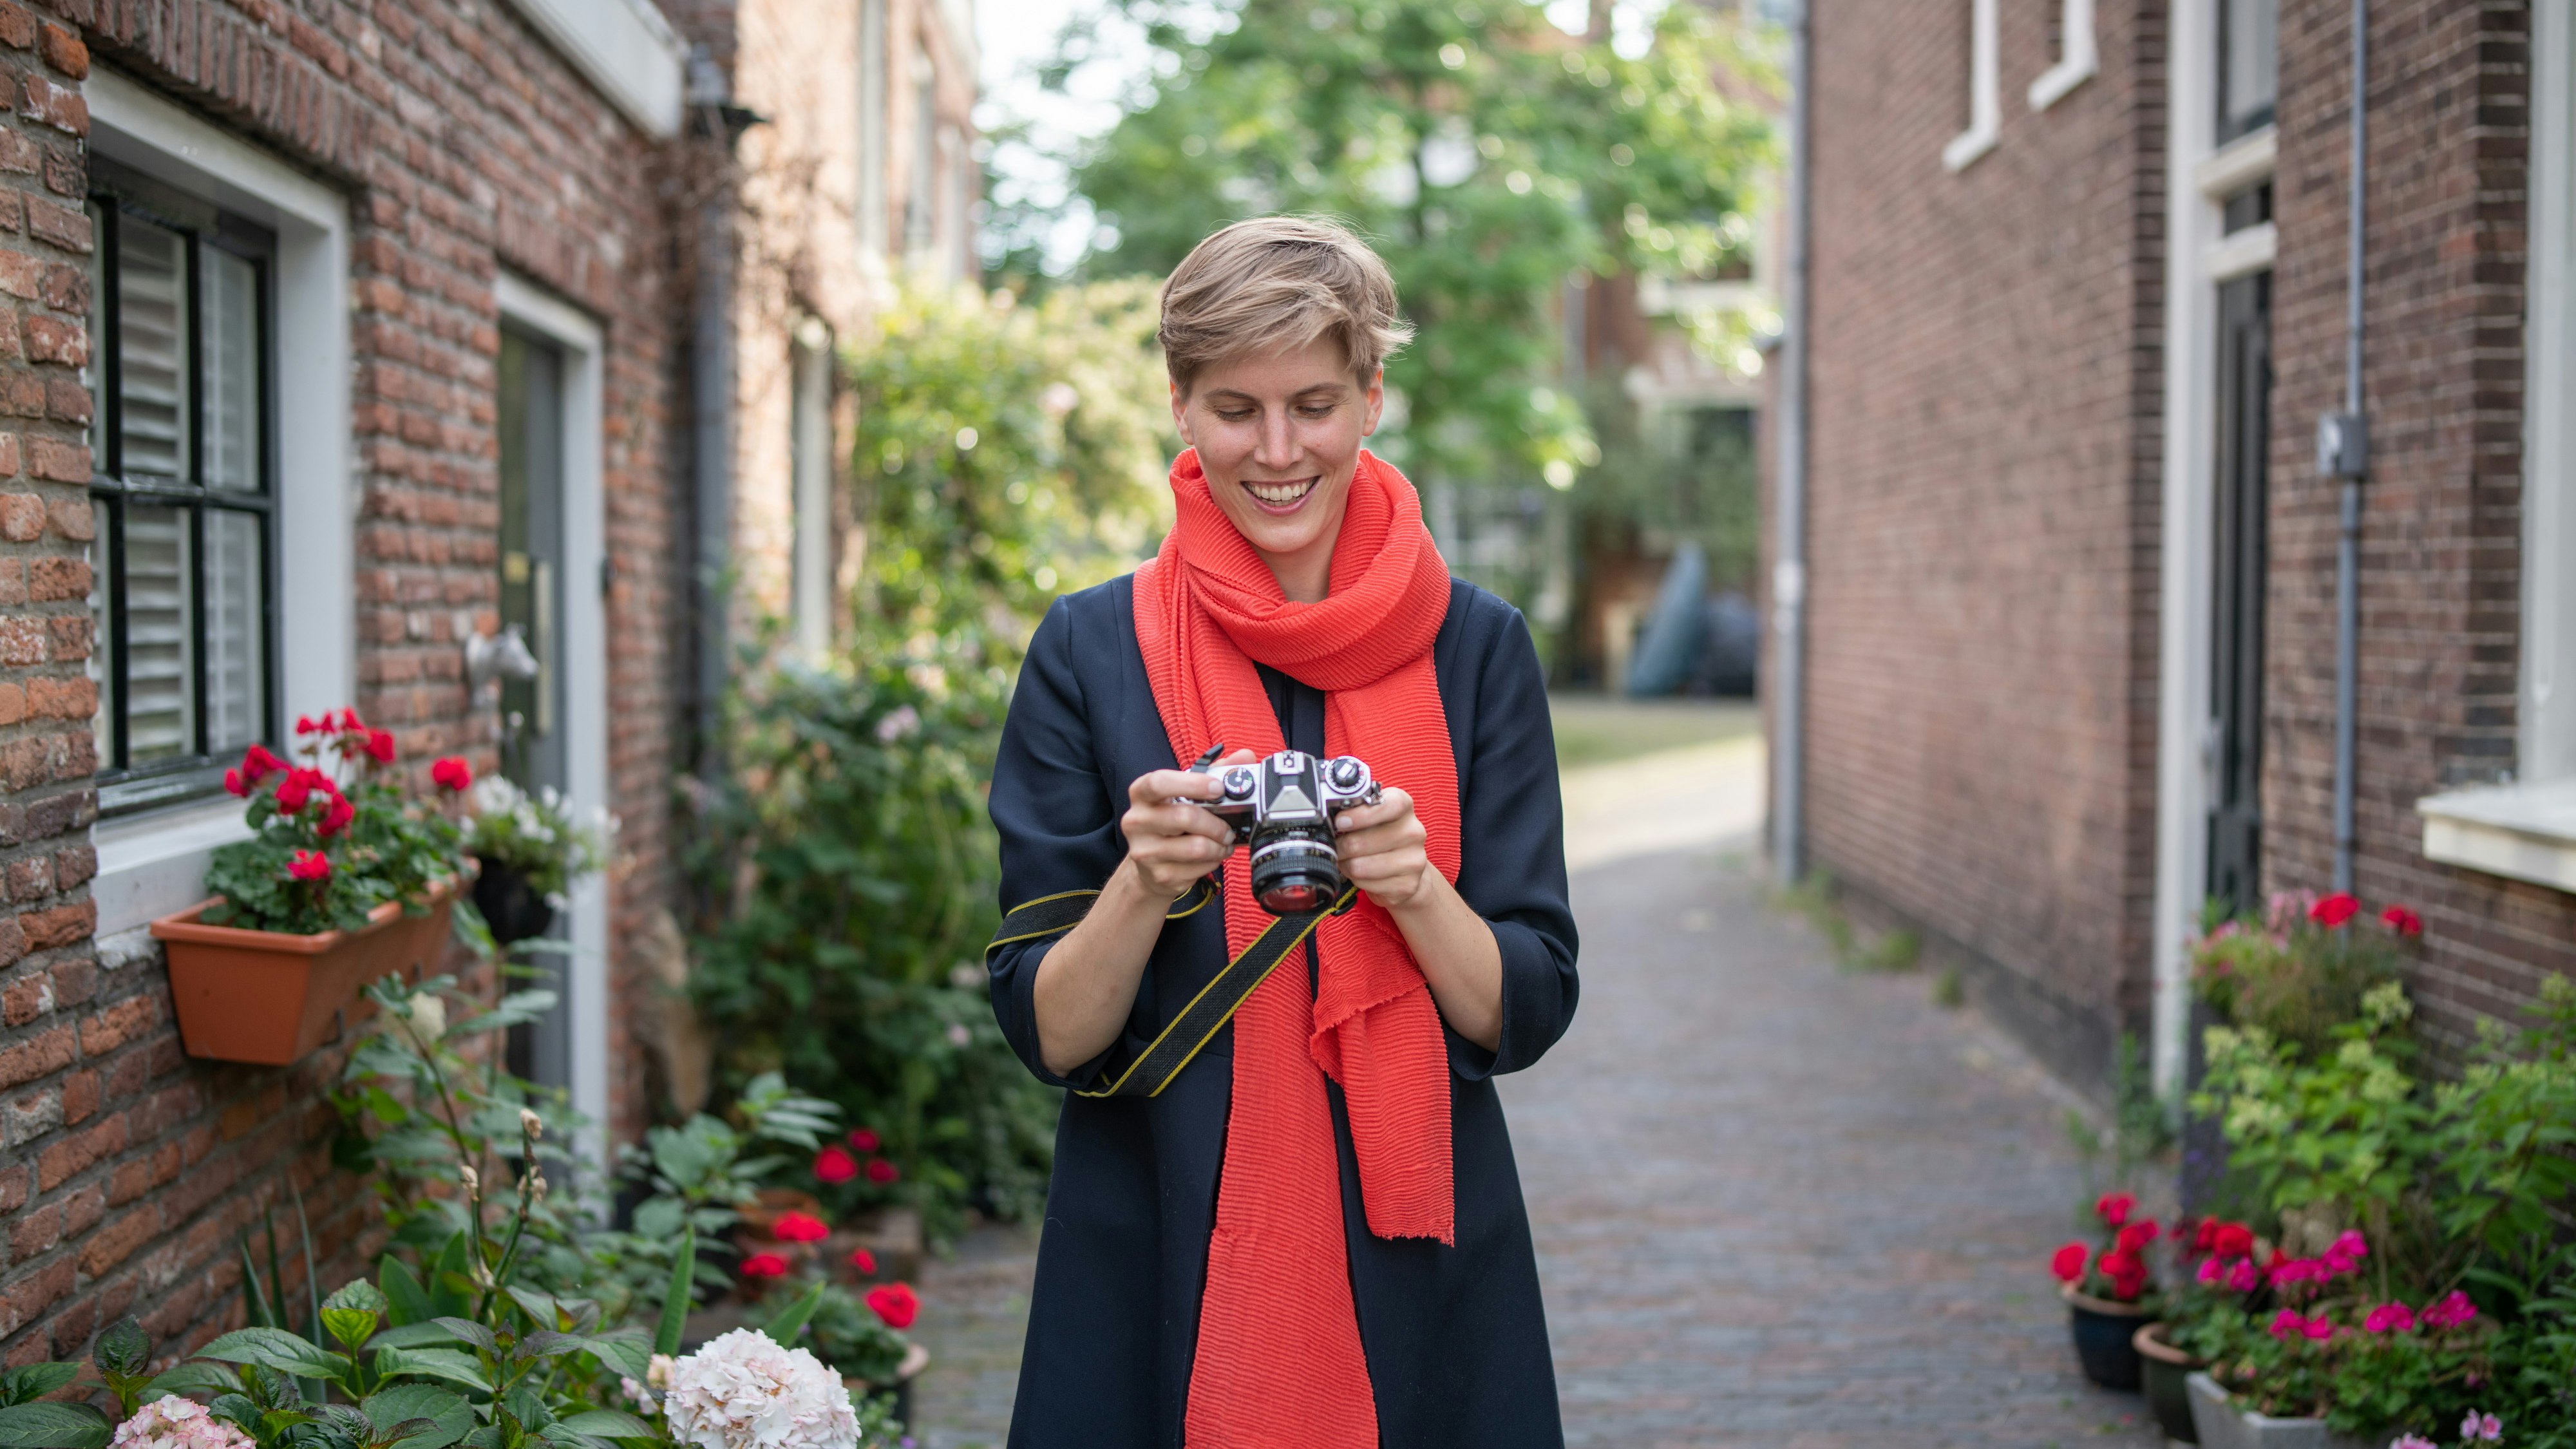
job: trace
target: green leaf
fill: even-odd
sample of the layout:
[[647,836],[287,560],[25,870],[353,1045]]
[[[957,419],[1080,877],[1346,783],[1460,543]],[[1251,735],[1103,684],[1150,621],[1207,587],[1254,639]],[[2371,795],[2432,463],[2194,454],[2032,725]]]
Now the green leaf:
[[783,1347],[791,1346],[822,1301],[825,1285],[818,1281],[812,1285],[778,1316],[762,1327],[761,1332]]
[[378,1348],[402,1348],[453,1344],[462,1341],[454,1331],[434,1320],[384,1329],[367,1342]]
[[640,1329],[620,1329],[608,1333],[591,1335],[584,1339],[585,1347],[606,1366],[626,1377],[643,1380],[649,1371],[652,1346]]
[[558,1426],[574,1433],[596,1438],[660,1440],[661,1436],[637,1417],[619,1410],[604,1408],[594,1408],[570,1416],[560,1421]]
[[471,1356],[455,1350],[434,1348],[388,1350],[379,1355],[379,1363],[390,1355],[393,1373],[440,1380],[485,1393],[490,1392],[492,1387],[479,1362]]
[[100,1334],[92,1353],[102,1370],[133,1375],[142,1371],[150,1356],[152,1341],[131,1315],[121,1318]]
[[459,1396],[426,1384],[405,1383],[389,1387],[363,1401],[362,1409],[381,1437],[395,1426],[424,1421],[429,1427],[404,1434],[399,1440],[411,1449],[444,1449],[465,1437],[475,1427],[471,1406]]
[[491,1329],[472,1320],[460,1317],[443,1315],[431,1321],[435,1326],[445,1331],[457,1340],[470,1344],[488,1354],[498,1354],[497,1338]]
[[437,1257],[430,1274],[432,1315],[463,1315],[472,1309],[472,1296],[453,1285],[464,1280],[471,1258],[469,1235],[461,1230],[449,1238]]
[[654,1340],[654,1352],[673,1356],[678,1352],[692,1299],[692,1285],[696,1260],[694,1228],[684,1229]]
[[251,1327],[223,1335],[199,1350],[196,1356],[224,1362],[254,1364],[301,1378],[334,1378],[345,1366],[333,1355],[297,1335],[274,1327]]
[[25,1403],[0,1408],[0,1449],[105,1449],[113,1428],[103,1414],[85,1405],[54,1403]]
[[321,1311],[322,1327],[332,1338],[353,1352],[366,1342],[374,1333],[380,1316],[373,1310],[354,1308],[335,1308],[326,1305]]
[[223,1364],[192,1361],[178,1365],[156,1376],[144,1385],[140,1397],[147,1402],[173,1393],[181,1396],[239,1394],[243,1386],[238,1375]]
[[515,1346],[513,1360],[521,1362],[556,1356],[583,1350],[587,1344],[583,1338],[549,1329],[538,1329],[521,1338]]
[[0,1379],[0,1404],[17,1405],[40,1399],[68,1385],[79,1376],[79,1364],[63,1362],[40,1362],[9,1370]]
[[560,1306],[552,1295],[513,1283],[507,1286],[506,1292],[537,1329],[559,1331],[566,1325]]

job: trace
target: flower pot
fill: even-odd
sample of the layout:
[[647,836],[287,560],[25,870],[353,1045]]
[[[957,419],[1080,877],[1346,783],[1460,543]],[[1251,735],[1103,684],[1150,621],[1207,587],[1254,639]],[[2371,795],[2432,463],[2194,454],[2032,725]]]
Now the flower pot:
[[873,1395],[890,1397],[889,1413],[903,1430],[908,1430],[914,1417],[914,1384],[931,1359],[924,1344],[910,1343],[891,1384],[877,1385],[861,1378],[847,1377],[845,1383],[855,1398]]
[[335,1040],[372,1015],[373,1005],[362,993],[366,984],[398,971],[416,980],[437,971],[447,944],[454,884],[444,881],[431,890],[427,914],[407,915],[396,901],[377,906],[363,930],[300,935],[204,924],[200,918],[220,897],[150,923],[151,936],[163,943],[183,1048],[191,1057],[275,1066],[288,1064]]
[[2276,1418],[2238,1407],[2230,1394],[2205,1372],[2193,1372],[2186,1378],[2186,1389],[2198,1443],[2205,1449],[2378,1449],[2387,1437],[2361,1438],[2330,1433],[2323,1418]]
[[544,894],[535,890],[524,873],[506,863],[485,861],[474,887],[472,899],[491,931],[495,943],[505,947],[518,941],[543,936],[552,928],[556,911]]
[[[863,1214],[844,1222],[821,1247],[826,1268],[845,1285],[861,1290],[871,1283],[916,1280],[919,1276],[925,1247],[918,1212],[908,1207],[888,1207]],[[874,1274],[861,1273],[851,1260],[854,1250],[866,1248],[877,1264]]]
[[2069,1306],[2071,1338],[2086,1378],[2101,1387],[2134,1392],[2141,1386],[2140,1358],[2131,1341],[2137,1329],[2152,1318],[2153,1310],[2146,1305],[2099,1299],[2080,1293],[2071,1283],[2061,1286],[2061,1296]]
[[753,1200],[735,1205],[741,1220],[739,1226],[741,1234],[761,1241],[765,1250],[775,1250],[774,1228],[779,1218],[792,1211],[820,1217],[823,1211],[822,1204],[814,1195],[797,1189],[771,1187],[759,1189]]
[[2140,1358],[2142,1390],[2167,1439],[2188,1444],[2199,1443],[2185,1382],[2192,1372],[2203,1367],[2203,1361],[2164,1340],[2167,1326],[2160,1321],[2140,1325],[2132,1336],[2132,1346]]

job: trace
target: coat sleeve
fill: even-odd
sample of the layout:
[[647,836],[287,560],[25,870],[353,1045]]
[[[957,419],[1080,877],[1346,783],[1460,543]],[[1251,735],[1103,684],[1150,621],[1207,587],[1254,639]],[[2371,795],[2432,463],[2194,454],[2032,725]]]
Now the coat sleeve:
[[[1011,701],[996,761],[988,807],[999,837],[1001,908],[1005,913],[1026,902],[1067,891],[1099,891],[1125,855],[1112,795],[1100,773],[1075,654],[1069,602],[1059,598],[1036,629]],[[1069,1078],[1048,1071],[1041,1056],[1032,993],[1040,962],[1057,937],[1005,945],[988,955],[990,995],[999,1025],[1012,1048],[1036,1077],[1055,1087],[1087,1083],[1102,1063],[1088,1062]]]
[[1557,762],[1544,682],[1534,645],[1521,614],[1506,607],[1507,622],[1495,632],[1479,673],[1467,793],[1462,802],[1460,896],[1493,927],[1502,964],[1502,1024],[1498,1049],[1490,1052],[1451,1031],[1449,1041],[1453,1070],[1470,1081],[1532,1065],[1568,1028],[1577,1003],[1577,934],[1569,900]]

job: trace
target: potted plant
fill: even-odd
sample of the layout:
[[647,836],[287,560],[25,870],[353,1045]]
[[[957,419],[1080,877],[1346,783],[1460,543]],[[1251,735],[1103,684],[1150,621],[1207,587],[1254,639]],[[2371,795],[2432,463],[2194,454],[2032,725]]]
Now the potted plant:
[[2144,1254],[2159,1232],[2156,1222],[2139,1215],[2133,1194],[2114,1192],[2098,1198],[2092,1211],[2101,1228],[2099,1249],[2077,1240],[2061,1247],[2052,1260],[2052,1270],[2061,1281],[2061,1296],[2069,1307],[2071,1337],[2086,1378],[2103,1387],[2131,1391],[2140,1388],[2140,1362],[2132,1341],[2137,1329],[2155,1316],[2158,1304],[2153,1277]]
[[151,924],[152,936],[163,943],[184,1048],[191,1056],[272,1065],[291,1063],[341,1033],[368,1010],[361,989],[374,978],[400,971],[415,980],[436,969],[447,940],[451,897],[466,868],[456,823],[442,807],[455,790],[444,783],[464,762],[441,761],[439,799],[411,800],[400,785],[394,737],[347,710],[296,722],[303,765],[292,765],[256,743],[224,778],[227,790],[244,801],[251,838],[216,849],[206,876],[210,899]]
[[605,865],[614,823],[603,811],[589,824],[574,820],[567,801],[550,785],[532,796],[507,779],[493,775],[473,784],[467,796],[464,847],[481,865],[473,897],[497,944],[505,946],[549,932],[572,881]]

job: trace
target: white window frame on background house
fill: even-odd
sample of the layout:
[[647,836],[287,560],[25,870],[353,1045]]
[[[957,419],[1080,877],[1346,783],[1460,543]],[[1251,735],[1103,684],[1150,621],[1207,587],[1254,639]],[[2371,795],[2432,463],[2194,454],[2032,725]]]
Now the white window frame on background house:
[[2033,81],[2026,94],[2032,111],[2046,111],[2099,71],[2094,0],[2062,0],[2060,56],[2056,64]]
[[2452,790],[2419,801],[2425,856],[2436,861],[2576,892],[2576,416],[2576,173],[2576,19],[2565,4],[2533,6],[2527,292],[2522,633],[2517,776],[2512,783]]
[[[97,68],[84,83],[93,151],[166,186],[258,222],[276,234],[273,279],[277,548],[291,566],[276,569],[278,704],[285,719],[349,703],[356,676],[347,291],[347,203],[338,192],[111,71]],[[201,899],[204,871],[213,848],[246,835],[240,803],[227,795],[111,819],[93,828],[99,871],[92,889],[104,961],[118,966],[144,947],[138,927]]]
[[830,329],[818,319],[807,318],[796,327],[790,350],[791,587],[790,610],[795,645],[806,657],[819,659],[829,651],[835,622],[833,604],[831,417],[833,348]]
[[1961,171],[1994,148],[1999,138],[2001,115],[1999,68],[1998,0],[1971,0],[1969,47],[1969,85],[1970,115],[1968,127],[1946,143],[1941,156],[1945,168],[1953,173]]
[[[603,464],[603,330],[592,316],[537,285],[505,271],[495,277],[495,297],[502,320],[553,345],[562,356],[564,613],[566,795],[577,812],[609,805],[608,675]],[[571,1105],[599,1131],[610,1115],[609,983],[611,978],[607,882],[593,873],[571,887],[569,953],[565,958]],[[586,1144],[590,1156],[605,1153],[604,1139]]]
[[2276,131],[2267,124],[2221,147],[2218,142],[2220,0],[2181,0],[2169,9],[2167,222],[2161,540],[2156,886],[2152,934],[2151,1066],[2158,1093],[2175,1091],[2185,1077],[2190,1000],[2187,942],[2201,907],[2208,874],[2213,561],[2217,473],[2218,284],[2272,267],[2278,242],[2271,222],[2225,231],[2223,204],[2272,178],[2277,164]]

